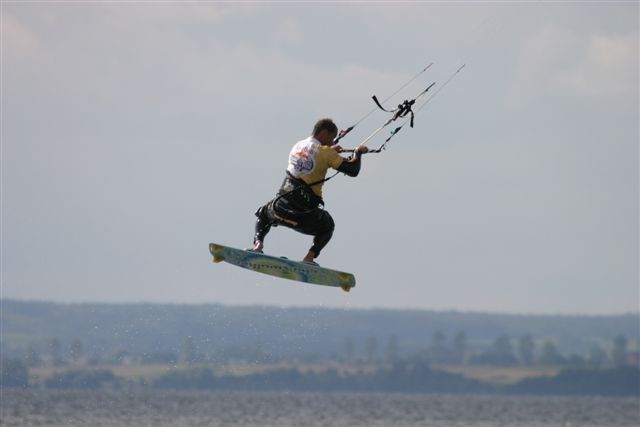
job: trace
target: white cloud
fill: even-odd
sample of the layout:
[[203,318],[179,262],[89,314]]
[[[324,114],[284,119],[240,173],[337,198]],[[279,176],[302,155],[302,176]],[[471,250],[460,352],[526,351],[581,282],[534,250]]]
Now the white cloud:
[[593,34],[579,48],[581,52],[581,57],[573,66],[565,70],[561,70],[556,77],[555,84],[559,90],[563,88],[568,92],[583,96],[620,96],[638,94],[638,33],[623,35]]
[[285,43],[290,44],[297,44],[301,43],[304,36],[304,32],[301,24],[299,20],[291,17],[287,17],[281,22],[276,35],[277,39]]
[[638,97],[638,33],[618,34],[596,33],[585,35],[554,27],[547,27],[532,35],[525,41],[521,59],[510,94],[510,102],[516,105],[539,93],[562,95],[584,98],[602,97],[633,96]]
[[22,59],[25,59],[33,56],[37,50],[39,44],[36,35],[23,25],[15,16],[8,13],[3,13],[1,17],[2,23],[2,62],[5,64],[13,63]]
[[188,2],[182,3],[178,2],[172,3],[133,3],[107,3],[98,5],[98,9],[110,15],[113,20],[142,24],[152,23],[156,24],[163,23],[172,25],[177,22],[186,23],[202,23],[214,25],[222,22],[226,19],[236,16],[253,15],[263,10],[265,6],[258,3],[236,3],[198,2],[194,3]]

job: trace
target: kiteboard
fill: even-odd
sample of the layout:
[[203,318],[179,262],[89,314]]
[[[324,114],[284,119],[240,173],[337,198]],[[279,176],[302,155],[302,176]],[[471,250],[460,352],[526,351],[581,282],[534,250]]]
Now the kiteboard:
[[209,249],[215,263],[224,261],[237,266],[254,271],[286,279],[313,284],[328,286],[339,287],[348,292],[355,284],[355,278],[353,274],[329,269],[307,263],[294,261],[283,257],[277,257],[253,251],[238,249],[210,242]]

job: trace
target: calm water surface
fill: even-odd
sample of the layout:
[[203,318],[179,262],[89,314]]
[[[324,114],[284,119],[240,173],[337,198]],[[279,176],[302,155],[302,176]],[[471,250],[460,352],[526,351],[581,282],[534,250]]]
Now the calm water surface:
[[304,426],[308,427],[341,426],[392,426],[477,427],[510,426],[519,427],[564,426],[569,427],[640,426],[640,401],[635,399],[474,396],[449,396],[404,394],[243,392],[159,392],[50,391],[40,390],[32,391],[4,390],[2,394],[0,426],[128,426],[223,426],[227,427],[246,426]]

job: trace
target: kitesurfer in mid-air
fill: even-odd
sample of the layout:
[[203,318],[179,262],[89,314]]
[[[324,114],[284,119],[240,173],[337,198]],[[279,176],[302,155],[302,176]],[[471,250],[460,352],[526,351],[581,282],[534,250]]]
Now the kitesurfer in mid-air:
[[361,165],[361,155],[368,152],[368,147],[360,145],[356,148],[352,157],[348,159],[338,155],[344,150],[339,145],[335,145],[334,141],[338,133],[338,128],[331,119],[325,118],[319,120],[315,125],[311,136],[295,144],[290,152],[286,176],[275,198],[257,210],[253,251],[262,252],[264,247],[264,239],[272,226],[282,225],[293,229],[301,233],[314,236],[313,244],[302,262],[318,265],[314,261],[331,238],[334,230],[334,222],[330,214],[323,209],[322,188],[328,168],[332,168],[352,177],[358,176]]

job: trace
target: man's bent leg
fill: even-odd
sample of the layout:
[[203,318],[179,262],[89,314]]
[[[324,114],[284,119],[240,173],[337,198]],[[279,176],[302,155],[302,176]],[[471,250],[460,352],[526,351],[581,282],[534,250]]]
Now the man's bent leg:
[[270,230],[272,225],[272,222],[268,214],[268,204],[261,207],[255,212],[257,218],[255,226],[255,230],[253,244],[254,242],[254,250],[262,252],[264,245],[263,243],[264,239]]
[[305,255],[304,261],[311,261],[319,256],[322,250],[328,243],[332,237],[335,228],[335,224],[330,214],[324,210],[319,209],[307,218],[305,220],[299,230],[306,234],[314,235],[313,245],[310,249],[306,257]]
[[333,228],[320,234],[314,237],[313,244],[309,251],[316,255],[314,256],[317,258],[322,250],[328,243],[332,237],[333,233]]

